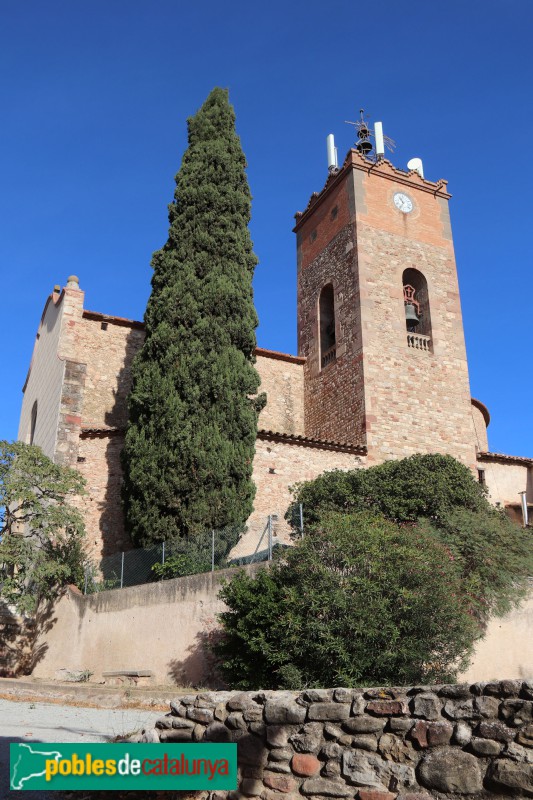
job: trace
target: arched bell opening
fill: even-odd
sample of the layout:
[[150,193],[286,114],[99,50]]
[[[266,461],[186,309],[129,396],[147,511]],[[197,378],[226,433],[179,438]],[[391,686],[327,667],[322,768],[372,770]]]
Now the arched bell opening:
[[319,303],[319,320],[320,342],[320,358],[321,368],[323,368],[336,359],[336,342],[335,323],[334,292],[332,284],[327,284],[321,291]]
[[423,274],[416,269],[410,268],[404,271],[402,279],[403,283],[404,310],[405,316],[406,328],[409,333],[415,333],[422,336],[428,337],[432,337],[429,297],[427,282]]

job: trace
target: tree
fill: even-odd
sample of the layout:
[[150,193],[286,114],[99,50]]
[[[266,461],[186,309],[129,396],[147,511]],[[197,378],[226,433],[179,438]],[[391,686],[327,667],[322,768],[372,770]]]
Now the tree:
[[482,635],[490,615],[500,615],[519,603],[528,590],[528,576],[533,574],[533,551],[530,532],[512,523],[503,512],[493,508],[467,468],[447,455],[419,455],[363,470],[328,473],[296,487],[296,500],[286,516],[291,519],[299,503],[303,502],[307,536],[281,562],[251,578],[242,573],[224,588],[221,595],[230,609],[221,615],[225,637],[217,650],[225,676],[232,685],[242,688],[392,684],[451,680],[465,662],[477,637]]
[[455,508],[463,508],[473,511],[484,511],[490,509],[484,490],[474,478],[469,469],[451,456],[438,454],[417,454],[401,460],[392,460],[376,466],[344,472],[337,470],[325,473],[313,480],[294,486],[295,500],[287,512],[286,519],[298,520],[297,508],[300,503],[304,506],[306,527],[314,526],[325,512],[371,510],[382,514],[390,520],[400,522],[412,522],[422,518],[441,520]]
[[295,502],[286,514],[289,519],[294,518],[294,509],[302,502],[307,528],[316,527],[324,514],[334,511],[348,513],[365,509],[382,514],[389,520],[399,523],[417,523],[419,529],[429,533],[446,547],[460,568],[464,594],[469,598],[471,613],[485,624],[491,615],[501,615],[520,602],[528,590],[528,578],[533,572],[533,550],[531,546],[531,533],[511,522],[504,513],[491,506],[484,490],[474,478],[470,470],[451,456],[435,454],[425,455],[418,454],[401,460],[391,461],[369,468],[346,472],[334,471],[297,486]]
[[253,303],[252,278],[256,262],[248,230],[251,197],[245,174],[245,159],[234,128],[235,118],[226,90],[214,89],[196,116],[188,120],[188,147],[176,180],[175,200],[169,207],[170,229],[167,244],[153,256],[152,292],[145,312],[146,339],[133,365],[128,428],[123,452],[125,513],[127,526],[135,543],[144,545],[194,534],[212,528],[243,526],[252,509],[255,487],[251,479],[258,415],[265,398],[253,398],[261,381],[253,365],[257,319]]
[[17,442],[0,441],[0,598],[7,603],[16,605],[20,611],[33,612],[42,600],[52,600],[67,583],[82,584],[84,564],[83,540],[85,533],[83,518],[79,510],[69,504],[69,499],[84,492],[85,481],[77,471],[54,463],[37,447]]
[[244,689],[403,684],[453,680],[456,670],[464,665],[480,629],[463,594],[460,570],[448,551],[433,535],[417,526],[401,527],[369,512],[329,515],[279,562],[251,577],[242,572],[223,588],[221,595],[229,610],[220,615],[225,635],[216,649],[224,676],[232,687]]

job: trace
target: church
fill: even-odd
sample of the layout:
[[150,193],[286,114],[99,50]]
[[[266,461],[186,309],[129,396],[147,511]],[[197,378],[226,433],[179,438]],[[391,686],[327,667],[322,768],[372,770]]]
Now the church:
[[[257,491],[248,528],[233,555],[244,556],[253,553],[269,515],[274,515],[277,536],[282,540],[289,535],[283,517],[291,499],[290,486],[330,470],[362,468],[419,453],[448,453],[467,465],[488,491],[491,500],[525,525],[529,506],[533,505],[533,458],[490,452],[488,441],[489,410],[471,395],[446,181],[431,182],[423,177],[420,169],[401,170],[383,157],[370,158],[368,144],[361,135],[359,144],[349,151],[342,166],[331,165],[324,188],[312,194],[305,210],[296,214],[296,247],[298,355],[256,348],[256,365],[267,400],[259,420],[253,476]],[[86,309],[82,281],[70,275],[64,287],[56,285],[45,303],[24,390],[18,439],[39,445],[51,459],[79,470],[87,480],[87,495],[79,500],[85,516],[91,554],[94,560],[132,547],[123,526],[120,492],[122,478],[120,458],[126,424],[132,360],[143,342],[144,323]]]

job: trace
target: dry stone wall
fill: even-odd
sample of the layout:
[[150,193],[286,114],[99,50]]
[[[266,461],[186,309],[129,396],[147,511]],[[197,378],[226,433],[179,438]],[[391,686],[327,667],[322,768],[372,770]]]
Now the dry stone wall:
[[509,680],[500,682],[403,688],[305,690],[301,692],[262,691],[237,693],[221,692],[187,695],[172,702],[170,713],[160,718],[153,729],[145,729],[137,739],[147,742],[236,742],[238,746],[239,782],[238,791],[212,794],[211,800],[235,800],[246,797],[268,800],[295,800],[299,798],[357,798],[361,800],[428,800],[432,798],[493,798],[533,796],[533,681]]

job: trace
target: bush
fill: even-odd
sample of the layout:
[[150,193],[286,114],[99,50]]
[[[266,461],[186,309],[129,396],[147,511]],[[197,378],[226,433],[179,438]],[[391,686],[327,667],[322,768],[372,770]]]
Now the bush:
[[528,578],[533,574],[533,539],[530,529],[525,529],[512,522],[503,511],[490,508],[475,512],[462,508],[456,508],[438,522],[421,521],[419,526],[427,532],[431,532],[447,549],[459,569],[465,595],[471,607],[471,612],[485,625],[491,615],[501,616],[519,603],[527,594],[529,586]]
[[437,454],[425,455],[418,454],[401,460],[391,461],[366,469],[359,469],[347,472],[335,471],[325,473],[314,480],[295,486],[295,499],[285,516],[296,530],[298,517],[296,510],[299,504],[303,503],[306,528],[315,526],[324,513],[330,511],[348,512],[366,510],[380,513],[392,521],[403,522],[415,521],[420,518],[444,519],[449,512],[458,507],[474,511],[481,511],[491,509],[483,489],[473,476],[470,470],[451,456]]
[[[491,614],[501,615],[519,602],[527,592],[529,575],[533,575],[533,553],[531,532],[516,525],[490,504],[483,489],[467,467],[450,456],[436,454],[423,456],[419,454],[399,461],[390,461],[374,467],[347,472],[333,471],[296,487],[297,496],[286,516],[290,521],[299,503],[303,503],[306,528],[315,528],[323,513],[360,511],[366,509],[381,513],[390,520],[400,523],[417,523],[420,529],[433,536],[447,548],[461,571],[463,590],[468,598],[472,615],[485,624]],[[294,525],[295,532],[299,533],[298,526]]]
[[401,527],[369,512],[331,514],[269,570],[261,570],[253,579],[242,572],[222,589],[221,595],[229,610],[220,616],[225,635],[215,648],[226,680],[234,688],[300,688],[304,686],[344,686],[396,684],[453,680],[456,671],[464,666],[480,628],[470,612],[469,600],[463,593],[460,566],[431,530],[414,525]]

